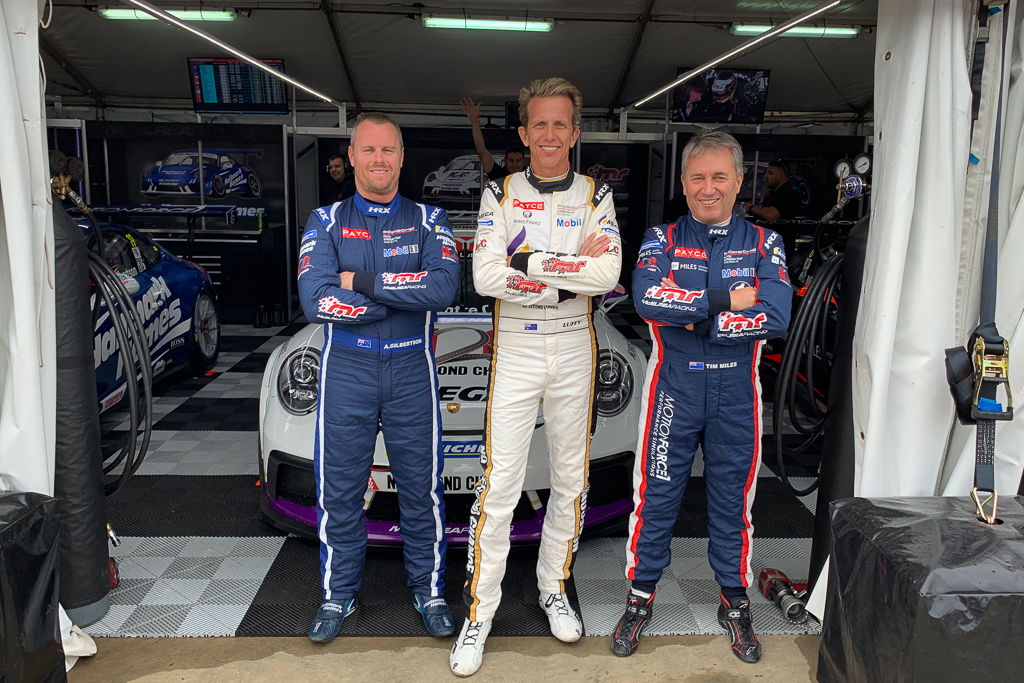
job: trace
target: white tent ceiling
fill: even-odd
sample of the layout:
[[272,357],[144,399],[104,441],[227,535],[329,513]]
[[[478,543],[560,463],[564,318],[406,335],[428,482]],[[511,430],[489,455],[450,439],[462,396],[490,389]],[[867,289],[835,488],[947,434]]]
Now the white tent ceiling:
[[[631,102],[673,79],[678,67],[694,66],[747,40],[728,33],[730,21],[782,21],[821,4],[818,0],[563,0],[470,0],[469,4],[444,0],[413,3],[294,0],[186,0],[153,3],[163,8],[232,8],[240,11],[235,22],[198,24],[202,29],[258,58],[283,58],[290,76],[339,100],[372,108],[449,107],[467,93],[490,105],[513,99],[519,87],[534,77],[564,75],[581,87],[589,111],[607,110]],[[53,0],[53,20],[41,34],[49,97],[60,95],[64,103],[190,107],[186,57],[219,55],[215,49],[186,32],[160,22],[106,20],[95,11],[99,7],[125,7],[116,0]],[[871,109],[876,0],[846,0],[825,22],[865,27],[856,39],[841,40],[780,38],[730,65],[772,69],[767,108],[772,111],[855,113]],[[420,14],[463,14],[471,16],[533,16],[558,20],[550,34],[425,29]],[[300,94],[300,107],[317,107],[313,99]],[[332,21],[341,41],[334,41]]]

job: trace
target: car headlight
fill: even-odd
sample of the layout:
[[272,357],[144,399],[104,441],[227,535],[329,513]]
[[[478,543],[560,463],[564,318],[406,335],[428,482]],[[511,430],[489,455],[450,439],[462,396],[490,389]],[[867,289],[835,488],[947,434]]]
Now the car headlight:
[[604,417],[612,417],[621,413],[627,405],[632,395],[634,379],[632,371],[627,361],[617,352],[609,350],[602,350],[599,356],[597,372],[597,386],[596,401],[598,414]]
[[278,396],[282,405],[289,413],[300,416],[312,412],[316,407],[318,396],[318,383],[320,367],[320,352],[312,347],[304,347],[287,355],[281,366],[277,379]]

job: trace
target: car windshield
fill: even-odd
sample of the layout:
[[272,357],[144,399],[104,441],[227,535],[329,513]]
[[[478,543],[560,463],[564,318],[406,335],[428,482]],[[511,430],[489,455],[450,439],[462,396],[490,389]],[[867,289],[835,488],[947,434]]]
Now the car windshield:
[[[198,166],[198,161],[199,157],[197,152],[176,152],[169,155],[164,161],[164,165],[177,165]],[[214,166],[218,163],[216,155],[208,154],[203,153],[204,166]]]
[[477,164],[477,161],[475,157],[464,157],[453,161],[451,165],[451,170],[473,170]]

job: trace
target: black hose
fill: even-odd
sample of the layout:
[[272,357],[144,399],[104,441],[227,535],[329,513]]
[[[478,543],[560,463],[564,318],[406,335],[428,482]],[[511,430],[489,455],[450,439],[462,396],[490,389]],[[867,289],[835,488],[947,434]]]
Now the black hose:
[[[779,478],[790,492],[798,496],[804,496],[816,490],[821,478],[816,476],[814,482],[804,489],[797,489],[791,484],[785,463],[786,455],[798,456],[818,441],[825,428],[828,413],[814,393],[814,353],[816,347],[823,353],[829,351],[826,330],[834,293],[841,282],[843,255],[835,255],[824,262],[814,275],[791,324],[778,373],[772,410],[772,419]],[[783,443],[783,420],[788,411],[791,426],[803,439],[796,448],[785,449]],[[806,417],[802,416],[798,399],[798,388],[806,392],[804,396],[812,414]],[[804,373],[802,381],[797,375],[802,366]]]
[[[97,309],[100,300],[106,306],[116,338],[125,377],[129,409],[129,429],[126,440],[120,449],[113,454],[104,456],[103,472],[109,475],[121,466],[121,473],[115,480],[105,484],[105,495],[110,496],[117,492],[140,467],[148,450],[152,428],[152,367],[147,337],[136,308],[122,282],[99,255],[89,251],[89,273],[95,284],[97,293]],[[143,425],[141,446],[138,437],[140,421]],[[142,386],[141,397],[139,384],[140,378]]]

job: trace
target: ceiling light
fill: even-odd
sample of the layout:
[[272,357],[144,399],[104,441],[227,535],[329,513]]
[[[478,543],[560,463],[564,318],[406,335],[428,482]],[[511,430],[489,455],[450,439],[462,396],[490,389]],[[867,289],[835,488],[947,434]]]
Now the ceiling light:
[[[860,28],[852,26],[796,26],[782,33],[781,37],[820,38],[855,38],[859,33]],[[775,27],[764,24],[745,24],[733,23],[730,28],[730,34],[742,36],[759,36]]]
[[553,27],[553,20],[545,19],[485,19],[479,18],[457,17],[423,16],[422,21],[424,26],[430,28],[496,30],[536,32],[550,32]]
[[[236,15],[235,10],[213,10],[202,9],[198,10],[167,10],[168,13],[183,21],[235,21]],[[158,19],[145,11],[123,8],[105,8],[99,10],[100,15],[107,19],[122,20],[156,20]]]

